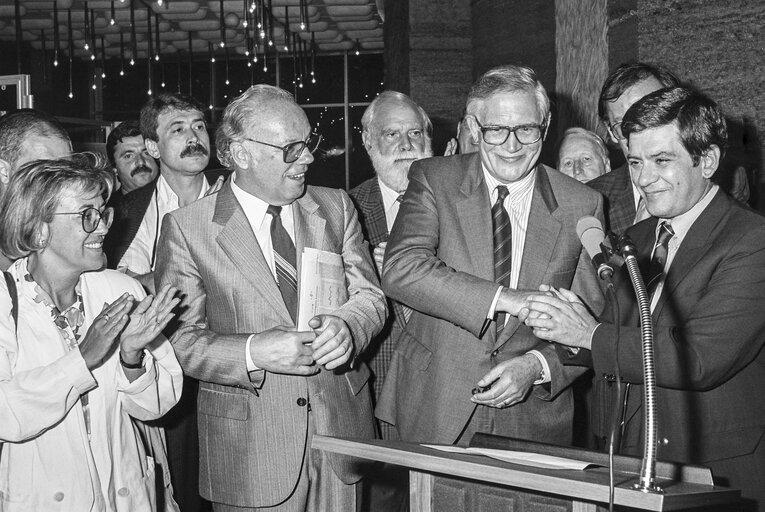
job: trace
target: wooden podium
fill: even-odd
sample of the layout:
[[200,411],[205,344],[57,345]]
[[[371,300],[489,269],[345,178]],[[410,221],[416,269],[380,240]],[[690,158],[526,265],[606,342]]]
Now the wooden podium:
[[[448,453],[411,443],[378,440],[356,441],[317,435],[313,439],[312,448],[407,467],[410,473],[410,511],[415,512],[478,511],[482,512],[511,511],[547,511],[594,512],[606,509],[609,498],[609,477],[606,454],[573,448],[555,446],[477,434],[470,446],[535,452],[576,459],[600,465],[583,471],[542,469],[524,465],[511,464],[479,455]],[[662,493],[645,493],[632,487],[639,479],[640,459],[618,455],[615,459],[615,481],[614,504],[620,508],[657,511],[713,507],[736,502],[740,496],[739,490],[713,486],[711,473],[708,468],[659,462],[657,466],[657,481]]]

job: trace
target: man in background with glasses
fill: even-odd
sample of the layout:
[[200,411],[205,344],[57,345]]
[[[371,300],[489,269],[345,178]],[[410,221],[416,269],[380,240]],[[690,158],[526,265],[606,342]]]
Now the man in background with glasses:
[[[306,174],[321,137],[312,135],[307,117],[291,95],[282,89],[263,84],[252,87],[226,107],[216,135],[216,147],[220,161],[235,173],[215,196],[204,198],[165,217],[158,251],[157,286],[174,282],[184,296],[179,328],[171,338],[185,373],[199,380],[200,490],[217,511],[267,510],[276,512],[314,510],[355,511],[356,487],[362,475],[356,461],[310,449],[313,434],[372,439],[375,433],[367,365],[355,358],[381,329],[386,316],[386,304],[351,201],[344,191],[306,185]],[[308,330],[296,330],[301,264],[306,247],[342,256],[348,300],[329,314],[319,314],[308,320]]]
[[[597,113],[607,129],[610,140],[621,149],[626,160],[628,152],[627,141],[621,129],[621,122],[628,109],[644,96],[662,88],[680,86],[680,81],[673,74],[657,66],[639,62],[620,65],[606,80],[600,94]],[[610,231],[621,234],[629,227],[639,221],[649,217],[646,207],[640,200],[640,194],[631,180],[628,166],[626,162],[622,165],[587,184],[604,195],[607,227]]]
[[550,120],[549,100],[544,88],[530,68],[507,65],[487,71],[472,87],[467,100],[467,119],[473,139],[478,141],[478,153],[420,160],[412,165],[410,183],[388,242],[383,271],[383,287],[387,295],[414,310],[399,340],[376,412],[378,418],[394,425],[403,441],[467,444],[476,431],[561,444],[571,444],[573,409],[569,384],[582,372],[562,367],[553,347],[536,339],[530,330],[515,318],[526,297],[550,280],[573,285],[595,311],[601,311],[603,300],[597,279],[575,232],[576,221],[587,214],[602,218],[602,197],[581,183],[537,162]]

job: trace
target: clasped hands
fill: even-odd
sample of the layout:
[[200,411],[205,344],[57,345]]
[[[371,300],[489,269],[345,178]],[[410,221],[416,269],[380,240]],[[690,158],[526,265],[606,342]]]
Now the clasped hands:
[[572,347],[590,349],[592,334],[599,322],[592,316],[577,295],[567,289],[557,289],[549,285],[542,284],[539,289],[540,293],[529,295],[524,302],[518,313],[518,318],[531,328],[535,336],[541,339]]
[[312,331],[297,331],[288,326],[278,326],[253,335],[250,345],[250,353],[252,360],[258,368],[271,372],[306,376],[317,373],[320,369],[332,370],[345,364],[353,354],[354,347],[352,334],[345,321],[335,315],[317,315],[307,322]]

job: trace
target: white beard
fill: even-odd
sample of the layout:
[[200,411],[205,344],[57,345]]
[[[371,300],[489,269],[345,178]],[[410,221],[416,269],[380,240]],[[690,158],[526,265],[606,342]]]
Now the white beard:
[[[406,190],[409,181],[408,176],[411,165],[414,161],[432,156],[432,150],[430,146],[430,141],[427,141],[425,151],[421,152],[413,149],[410,153],[398,153],[392,156],[383,156],[374,144],[367,150],[376,173],[382,182],[391,189],[402,194]],[[396,160],[402,157],[407,157],[407,159]],[[411,161],[409,158],[415,158]]]

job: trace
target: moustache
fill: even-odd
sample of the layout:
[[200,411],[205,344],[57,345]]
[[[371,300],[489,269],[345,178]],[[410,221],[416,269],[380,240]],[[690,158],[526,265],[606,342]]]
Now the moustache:
[[210,153],[205,146],[200,143],[192,144],[186,146],[182,151],[180,155],[181,158],[198,155],[206,156]]
[[146,173],[150,174],[154,171],[150,167],[144,164],[142,164],[133,169],[130,174],[131,177],[135,177],[137,175],[141,173]]

